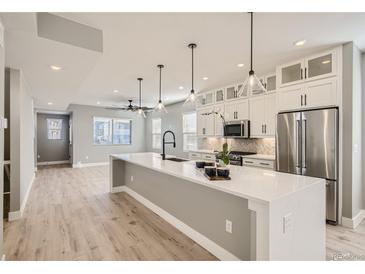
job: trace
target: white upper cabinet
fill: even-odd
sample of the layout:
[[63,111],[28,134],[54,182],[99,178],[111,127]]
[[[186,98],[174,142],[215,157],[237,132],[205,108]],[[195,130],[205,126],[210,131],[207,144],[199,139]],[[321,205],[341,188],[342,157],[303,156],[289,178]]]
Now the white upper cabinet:
[[310,82],[300,85],[296,85],[284,88],[279,90],[277,97],[277,103],[279,111],[295,110],[313,108],[334,106],[338,105],[338,95],[337,78],[327,78],[319,80]]
[[337,75],[337,48],[332,50],[326,51],[300,60],[282,65],[277,67],[277,71],[278,81],[279,87],[285,87],[287,86],[314,80],[318,80],[324,78],[331,77]]
[[215,114],[205,115],[207,113],[211,113],[214,107],[210,107],[208,108],[201,109],[197,111],[197,135],[200,136],[214,136],[215,126]]
[[220,103],[222,104],[218,104],[214,105],[214,111],[219,113],[217,114],[215,114],[215,136],[222,136],[224,135],[223,131],[224,129],[224,125],[223,120],[220,115],[220,114],[224,116],[225,107],[224,109],[224,103]]
[[[228,101],[241,98],[244,98],[248,96],[248,93],[247,88],[244,87],[242,82],[238,84],[236,84],[228,86],[225,89],[225,100]],[[240,92],[242,94],[239,96]]]
[[276,94],[274,93],[268,95],[260,96],[253,98],[249,98],[250,104],[250,119],[251,131],[250,133],[251,137],[271,137],[275,136],[276,114],[277,114],[276,105]]
[[226,103],[225,106],[225,114],[224,116],[226,121],[237,121],[242,120],[249,119],[249,108],[248,99],[242,99],[232,102]]
[[266,76],[265,87],[267,91],[268,92],[272,92],[276,90],[276,75],[274,74],[272,75]]

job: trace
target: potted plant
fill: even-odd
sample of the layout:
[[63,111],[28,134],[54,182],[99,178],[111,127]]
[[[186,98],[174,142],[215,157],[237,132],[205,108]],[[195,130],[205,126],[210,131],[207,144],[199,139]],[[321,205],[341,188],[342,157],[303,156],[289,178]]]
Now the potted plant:
[[228,151],[228,144],[226,143],[224,143],[222,147],[223,150],[221,152],[221,156],[220,165],[225,167],[225,166],[229,165],[230,161],[229,156],[230,151]]

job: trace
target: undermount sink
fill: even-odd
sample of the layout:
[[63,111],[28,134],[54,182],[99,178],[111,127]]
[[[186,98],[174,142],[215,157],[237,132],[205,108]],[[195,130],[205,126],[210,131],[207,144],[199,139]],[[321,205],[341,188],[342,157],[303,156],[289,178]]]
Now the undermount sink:
[[164,160],[167,160],[177,162],[183,162],[188,161],[190,160],[178,158],[167,158]]

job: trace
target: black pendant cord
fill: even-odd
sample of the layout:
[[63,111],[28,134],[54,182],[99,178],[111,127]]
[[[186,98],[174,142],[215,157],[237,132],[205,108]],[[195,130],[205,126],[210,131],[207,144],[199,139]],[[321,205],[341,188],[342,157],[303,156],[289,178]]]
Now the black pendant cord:
[[158,65],[160,71],[159,72],[159,103],[160,103],[162,102],[161,97],[162,97],[161,94],[161,85],[162,79],[161,81],[162,77],[162,68],[165,66],[161,65]]
[[250,59],[251,63],[250,66],[250,70],[253,71],[253,12],[250,12],[251,18],[251,47],[250,52],[251,56]]
[[194,94],[195,90],[194,92],[194,48],[198,47],[197,46],[196,44],[192,43],[188,45],[189,49],[190,47],[192,51],[192,72],[191,70],[192,76],[192,85],[191,94]]
[[139,109],[143,108],[141,106],[141,83],[143,79],[144,78],[139,78],[137,79],[139,82]]

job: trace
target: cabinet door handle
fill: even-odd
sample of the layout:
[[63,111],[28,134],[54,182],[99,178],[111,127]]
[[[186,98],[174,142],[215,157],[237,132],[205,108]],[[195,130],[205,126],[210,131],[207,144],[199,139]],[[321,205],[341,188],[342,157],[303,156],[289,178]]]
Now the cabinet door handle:
[[305,80],[307,77],[307,68],[305,68]]
[[262,133],[264,133],[264,125],[262,123]]
[[307,95],[305,93],[304,98],[304,104],[306,107],[307,103]]
[[252,164],[255,162],[249,161],[245,161],[245,163]]
[[259,164],[261,165],[268,166],[270,165],[267,163],[260,162]]
[[265,135],[267,132],[267,125],[265,123]]
[[303,95],[301,95],[301,106],[303,106]]
[[303,79],[303,69],[301,67],[300,72],[300,79]]

